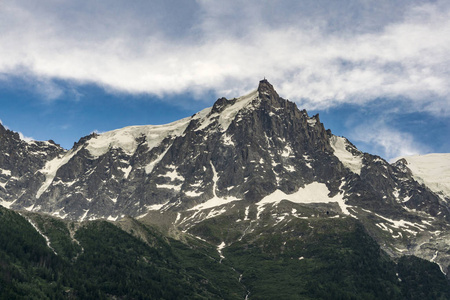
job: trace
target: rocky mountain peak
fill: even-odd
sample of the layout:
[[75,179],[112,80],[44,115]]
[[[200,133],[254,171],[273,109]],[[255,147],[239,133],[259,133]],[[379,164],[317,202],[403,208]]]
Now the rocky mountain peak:
[[285,107],[286,105],[286,100],[282,99],[275,90],[273,86],[269,83],[267,79],[264,79],[260,81],[260,82],[257,90],[260,98],[261,102],[267,106],[275,108]]
[[[165,125],[132,126],[100,134],[94,134],[81,138],[69,152],[49,142],[28,142],[21,140],[19,136],[0,125],[0,205],[13,209],[41,212],[67,219],[82,221],[102,218],[114,221],[128,215],[156,222],[152,217],[164,218],[182,230],[188,230],[195,224],[239,210],[241,215],[235,224],[263,223],[273,214],[279,223],[288,214],[296,218],[317,210],[313,215],[324,212],[337,218],[355,217],[369,224],[374,236],[382,238],[388,232],[392,237],[389,244],[403,250],[387,249],[395,255],[404,252],[411,241],[427,240],[431,246],[435,241],[447,240],[448,232],[444,225],[450,218],[447,191],[431,184],[438,178],[428,172],[414,179],[412,175],[423,169],[421,163],[407,160],[391,165],[380,158],[360,151],[345,138],[335,136],[325,129],[317,114],[311,117],[294,103],[280,97],[271,84],[264,78],[256,90],[234,99],[219,98],[211,108],[206,108],[193,116]],[[423,253],[423,257],[432,257],[448,248],[446,243],[439,247],[419,246],[411,253]],[[432,156],[427,159],[430,172],[436,169],[445,158]],[[421,237],[424,229],[442,232],[441,236]],[[450,257],[439,254],[435,260],[447,267]],[[286,211],[275,211],[282,200],[287,200]],[[450,174],[444,170],[439,174]]]
[[[251,106],[254,108],[261,104],[267,110],[273,110],[273,108],[278,108],[285,107],[288,105],[286,100],[281,98],[275,90],[273,86],[267,79],[264,79],[259,82],[259,85],[256,91],[255,90],[246,95],[238,98],[228,99],[224,97],[220,98],[214,103],[208,116],[216,114],[226,114],[228,119],[230,116],[234,117],[236,113],[242,109],[245,109]],[[227,109],[229,111],[224,113]]]
[[264,78],[264,79],[259,82],[258,91],[261,94],[275,94],[277,97],[278,95],[274,88],[272,84],[270,84],[268,80]]

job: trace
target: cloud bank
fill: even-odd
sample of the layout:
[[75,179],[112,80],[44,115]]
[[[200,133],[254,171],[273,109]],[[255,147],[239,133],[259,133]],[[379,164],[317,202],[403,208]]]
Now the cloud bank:
[[441,115],[450,115],[448,108],[450,96],[450,4],[446,1],[429,2],[425,1],[317,1],[229,1],[225,3],[214,1],[132,1],[108,1],[107,5],[87,1],[58,1],[54,0],[32,1],[19,0],[0,3],[0,72],[3,76],[19,76],[37,81],[36,87],[51,99],[58,98],[61,92],[52,84],[54,79],[97,84],[108,90],[129,93],[144,93],[160,96],[189,92],[199,96],[209,90],[221,95],[236,96],[255,87],[258,80],[265,76],[275,85],[280,93],[308,108],[322,109],[345,103],[363,104],[378,98],[408,99],[409,109],[422,110]]

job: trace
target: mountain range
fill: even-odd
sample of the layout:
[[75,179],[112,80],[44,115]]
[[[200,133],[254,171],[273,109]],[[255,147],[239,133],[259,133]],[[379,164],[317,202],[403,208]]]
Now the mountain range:
[[[313,258],[319,253],[335,262],[341,258],[367,266],[377,266],[375,271],[369,268],[362,272],[348,271],[351,276],[368,276],[365,272],[384,275],[377,278],[387,294],[373,295],[380,286],[364,287],[340,282],[341,278],[327,278],[328,282],[339,282],[346,288],[345,293],[330,285],[325,289],[309,279],[311,284],[301,290],[304,299],[327,298],[324,289],[336,290],[334,296],[381,299],[387,295],[393,299],[423,298],[424,292],[407,294],[414,282],[431,274],[429,270],[438,270],[436,279],[450,272],[450,154],[433,154],[398,158],[394,163],[389,163],[381,157],[361,152],[346,138],[335,135],[322,124],[318,115],[310,116],[294,103],[280,97],[270,83],[263,79],[255,91],[235,99],[219,98],[213,106],[184,119],[165,125],[132,126],[100,134],[94,133],[80,139],[69,151],[50,141],[25,141],[16,133],[0,126],[0,205],[8,211],[16,211],[32,225],[54,255],[62,250],[54,245],[56,223],[61,227],[68,245],[74,249],[66,257],[71,261],[86,254],[87,245],[75,238],[79,231],[91,228],[93,232],[121,230],[159,249],[176,245],[175,252],[186,247],[203,251],[202,258],[215,256],[216,268],[226,262],[238,278],[225,290],[192,293],[202,297],[267,299],[276,289],[264,293],[264,282],[278,282],[266,272],[290,274],[292,266],[311,271]],[[425,264],[414,280],[399,277],[399,273],[407,274],[419,264]],[[434,294],[430,299],[450,295],[448,280],[444,279],[442,294]],[[65,283],[73,288],[72,297],[82,295],[75,283]],[[272,261],[287,260],[279,265],[265,265],[265,260]],[[336,257],[324,250],[343,252]],[[408,271],[394,271],[402,266],[409,266]],[[257,266],[269,268],[263,272],[255,271]],[[419,257],[420,263],[405,257]],[[192,276],[186,266],[178,266]],[[205,281],[215,277],[203,274]],[[365,263],[365,250],[370,257]],[[105,224],[115,224],[115,230]],[[221,286],[220,280],[212,284]]]

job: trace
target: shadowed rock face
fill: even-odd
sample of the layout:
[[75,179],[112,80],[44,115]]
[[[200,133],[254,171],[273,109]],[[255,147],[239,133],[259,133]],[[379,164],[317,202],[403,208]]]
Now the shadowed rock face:
[[[192,213],[222,205],[229,208],[235,199],[242,205],[256,206],[261,200],[282,195],[290,195],[319,185],[326,190],[324,204],[340,197],[342,204],[331,207],[337,214],[348,214],[371,223],[372,233],[380,241],[383,237],[375,230],[390,231],[381,225],[374,225],[391,220],[403,220],[411,223],[431,222],[429,230],[444,231],[449,219],[448,205],[426,187],[415,181],[409,169],[401,162],[391,165],[381,158],[360,151],[344,138],[334,136],[325,129],[318,116],[309,117],[305,110],[299,110],[295,104],[280,97],[267,80],[262,80],[256,91],[236,99],[219,98],[213,106],[185,119],[163,126],[137,126],[124,128],[98,135],[94,134],[83,138],[68,152],[52,142],[27,142],[20,139],[19,135],[0,126],[0,204],[18,210],[25,209],[53,214],[59,217],[76,220],[105,218],[115,220],[127,215],[135,217],[151,212],[188,214],[190,208]],[[421,228],[412,226],[404,235],[410,234],[401,245],[415,239]],[[311,203],[310,198],[299,198],[297,202]],[[197,214],[191,221],[200,222],[202,214]],[[191,222],[186,220],[184,226]]]

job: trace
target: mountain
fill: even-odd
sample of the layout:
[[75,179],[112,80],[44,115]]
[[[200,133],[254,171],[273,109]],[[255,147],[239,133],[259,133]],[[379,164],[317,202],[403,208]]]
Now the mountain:
[[[239,264],[244,274],[245,264],[239,257],[260,257],[261,261],[254,260],[255,266],[264,261],[263,257],[290,259],[291,255],[307,263],[320,248],[312,247],[317,239],[345,251],[351,251],[347,259],[354,262],[357,253],[355,235],[367,242],[368,251],[378,251],[370,242],[371,238],[397,263],[406,255],[414,255],[438,264],[442,273],[447,273],[450,262],[448,166],[450,157],[444,154],[400,159],[391,165],[380,157],[359,151],[351,142],[326,130],[317,115],[311,117],[293,103],[280,97],[268,80],[262,80],[256,90],[242,97],[231,99],[220,98],[212,106],[190,117],[165,125],[128,127],[101,134],[92,134],[79,140],[69,151],[51,142],[23,141],[18,134],[0,126],[0,205],[27,214],[42,213],[78,224],[84,221],[105,219],[119,224],[130,217],[143,226],[155,226],[166,236],[184,241],[189,237],[203,240],[236,268]],[[374,254],[371,258],[380,275],[390,260]],[[260,290],[260,278],[253,283]],[[382,278],[382,282],[392,282],[392,278]]]
[[422,155],[403,157],[397,159],[397,164],[402,164],[402,167],[409,169],[414,179],[420,183],[424,184],[426,186],[436,194],[445,202],[450,201],[450,154],[446,153],[435,153],[433,154]]

